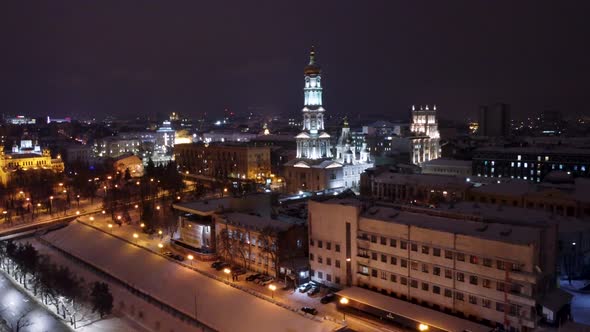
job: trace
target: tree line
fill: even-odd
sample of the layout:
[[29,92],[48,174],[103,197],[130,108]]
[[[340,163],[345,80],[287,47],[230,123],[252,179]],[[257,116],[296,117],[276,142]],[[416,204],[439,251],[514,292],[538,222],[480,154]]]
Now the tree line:
[[113,304],[113,298],[107,283],[99,282],[87,283],[84,278],[80,278],[66,266],[59,266],[51,262],[48,256],[39,254],[36,248],[30,243],[16,243],[12,241],[0,242],[0,268],[10,275],[28,290],[32,290],[34,295],[42,301],[47,306],[53,305],[58,313],[64,319],[68,319],[75,329],[77,321],[88,318],[91,314],[98,313],[101,319],[112,312]]

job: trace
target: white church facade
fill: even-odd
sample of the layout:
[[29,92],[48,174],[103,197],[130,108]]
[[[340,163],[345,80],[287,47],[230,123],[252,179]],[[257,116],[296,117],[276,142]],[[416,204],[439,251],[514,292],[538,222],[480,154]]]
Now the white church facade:
[[302,132],[296,136],[297,150],[296,159],[290,161],[284,165],[284,175],[288,192],[309,191],[315,192],[348,188],[357,189],[359,185],[360,174],[372,165],[368,151],[365,146],[360,152],[356,152],[352,144],[352,137],[346,119],[344,123],[341,134],[333,152],[331,135],[324,131],[324,116],[325,110],[322,106],[322,92],[321,69],[315,60],[315,52],[312,48],[309,62],[304,71],[304,99]]

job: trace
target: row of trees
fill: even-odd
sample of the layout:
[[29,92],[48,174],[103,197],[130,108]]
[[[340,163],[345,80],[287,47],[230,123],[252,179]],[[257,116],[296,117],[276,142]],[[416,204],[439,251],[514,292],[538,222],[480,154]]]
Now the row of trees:
[[[278,233],[276,229],[270,226],[264,227],[261,231],[256,233],[257,239],[248,230],[244,230],[237,228],[229,229],[226,224],[217,237],[216,242],[218,252],[226,261],[231,262],[241,261],[243,267],[249,269],[251,264],[255,262],[252,251],[253,246],[258,244],[260,247],[259,251],[263,256],[263,262],[267,275],[271,266],[275,269],[276,276],[278,273],[279,265],[278,262],[279,258]],[[253,242],[260,241],[257,243]]]
[[[0,242],[0,267],[23,285],[24,289],[32,289],[35,296],[40,298],[44,304],[55,306],[57,312],[65,319],[69,319],[72,325],[76,328],[76,322],[87,318],[92,313],[98,313],[101,318],[111,313],[113,306],[113,297],[107,284],[99,282],[88,284],[83,278],[79,278],[67,267],[54,265],[47,256],[42,255],[29,243],[15,243],[11,241]],[[23,320],[23,325],[27,320]]]

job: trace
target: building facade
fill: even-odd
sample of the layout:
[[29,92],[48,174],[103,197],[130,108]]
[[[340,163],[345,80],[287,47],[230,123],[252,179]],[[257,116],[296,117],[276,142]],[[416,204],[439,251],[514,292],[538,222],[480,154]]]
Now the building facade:
[[220,144],[216,143],[208,144],[195,143],[191,144],[179,144],[175,146],[174,151],[175,160],[182,170],[194,174],[199,174],[222,179],[231,178],[236,179],[263,180],[270,177],[271,172],[270,155],[270,147],[264,146],[255,147],[257,146],[230,144]]
[[502,103],[498,103],[491,106],[481,106],[479,110],[479,121],[477,131],[480,136],[497,137],[506,137],[510,135],[510,106]]
[[544,296],[554,288],[557,241],[557,226],[549,223],[527,224],[512,224],[484,222],[473,215],[445,214],[432,215],[423,209],[393,207],[381,205],[366,206],[353,199],[333,199],[322,202],[310,201],[309,206],[309,255],[312,280],[335,287],[358,286],[445,312],[451,313],[513,331],[527,331],[536,327],[538,323],[536,305],[542,305]]
[[410,138],[411,142],[410,155],[411,153],[411,161],[413,164],[420,165],[425,162],[441,157],[440,136],[438,129],[438,122],[436,116],[436,104],[431,108],[427,105],[420,105],[419,108],[412,106],[411,117],[412,115],[412,122],[410,126],[411,134]]
[[473,154],[473,175],[486,177],[509,178],[521,179],[533,182],[541,182],[546,175],[554,171],[562,171],[575,177],[590,177],[590,150],[576,148],[562,147],[547,148],[535,147],[511,147],[503,148],[492,147],[476,149]]
[[349,188],[358,189],[360,182],[360,174],[366,169],[372,167],[369,153],[365,144],[359,153],[356,148],[346,119],[333,157],[330,135],[324,131],[324,116],[325,110],[322,106],[321,70],[315,59],[315,50],[312,48],[308,65],[304,69],[304,93],[303,124],[302,132],[295,137],[297,150],[296,158],[284,164],[284,175],[286,183],[286,190],[292,193],[300,191],[321,191],[340,188]]

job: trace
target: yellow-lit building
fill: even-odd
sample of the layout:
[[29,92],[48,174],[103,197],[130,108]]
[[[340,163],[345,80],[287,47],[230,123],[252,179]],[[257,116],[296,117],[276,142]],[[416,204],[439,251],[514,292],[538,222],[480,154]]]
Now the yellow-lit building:
[[7,154],[2,150],[0,153],[0,181],[2,185],[6,185],[11,182],[17,170],[20,169],[26,172],[45,169],[46,170],[51,170],[57,173],[60,173],[64,171],[64,164],[59,154],[56,159],[51,158],[51,154],[49,149],[43,149],[41,153],[33,152],[15,152]]

